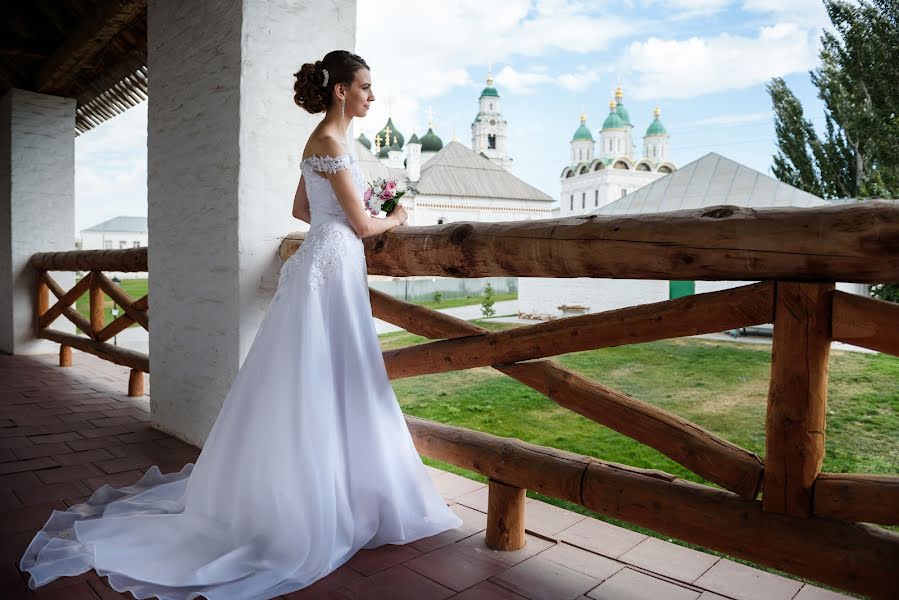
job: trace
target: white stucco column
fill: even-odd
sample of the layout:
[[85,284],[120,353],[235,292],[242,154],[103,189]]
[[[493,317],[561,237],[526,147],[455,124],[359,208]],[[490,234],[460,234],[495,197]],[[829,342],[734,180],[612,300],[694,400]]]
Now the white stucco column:
[[151,313],[150,353],[152,378],[151,411],[155,426],[189,442],[202,446],[217,416],[225,396],[248,351],[277,283],[279,241],[285,234],[305,227],[291,216],[294,193],[300,177],[299,164],[305,142],[321,116],[311,116],[293,103],[293,75],[303,63],[318,60],[330,49],[355,49],[356,1],[197,0],[183,3],[150,0],[148,7],[148,66],[149,70],[148,157],[149,287]]
[[[0,351],[14,354],[57,353],[59,344],[34,338],[34,309],[36,294],[36,274],[27,261],[36,252],[74,250],[74,173],[75,99],[36,93],[19,89],[11,89],[0,100]],[[51,272],[51,276],[67,291],[74,283],[74,273]],[[61,316],[50,326],[54,329],[74,333],[74,326]],[[56,298],[50,294],[50,306]]]

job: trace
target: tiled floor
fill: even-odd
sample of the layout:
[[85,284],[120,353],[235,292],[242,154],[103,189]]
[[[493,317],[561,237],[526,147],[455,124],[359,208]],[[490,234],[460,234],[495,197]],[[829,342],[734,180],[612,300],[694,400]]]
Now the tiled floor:
[[[527,542],[523,549],[511,552],[494,551],[485,545],[487,492],[485,484],[427,467],[443,497],[464,522],[460,528],[402,546],[389,545],[360,552],[334,572],[305,589],[280,597],[288,599],[491,600],[719,600],[723,598],[742,600],[835,600],[844,596],[614,526],[528,498],[526,502]],[[153,464],[165,472],[180,470],[185,463],[195,461],[199,450],[149,427],[149,397],[130,398],[126,395],[128,370],[74,350],[72,368],[58,368],[56,355],[29,357],[0,355],[0,590],[1,598],[36,598],[70,600],[134,598],[114,591],[94,572],[58,579],[32,593],[17,565],[23,551],[53,509],[62,510],[83,500],[105,483],[117,486],[132,484]]]

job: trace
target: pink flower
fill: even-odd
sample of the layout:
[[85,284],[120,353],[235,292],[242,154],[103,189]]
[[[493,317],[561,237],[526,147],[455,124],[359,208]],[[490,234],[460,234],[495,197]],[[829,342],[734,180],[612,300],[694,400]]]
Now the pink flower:
[[395,181],[390,181],[386,183],[385,189],[387,190],[391,190],[391,191],[395,189],[397,185]]
[[364,196],[364,200],[367,202],[369,201],[372,195],[372,190],[370,187],[366,189]]
[[394,194],[391,190],[386,190],[386,189],[380,194],[380,198],[383,200],[388,200],[392,198],[393,198]]

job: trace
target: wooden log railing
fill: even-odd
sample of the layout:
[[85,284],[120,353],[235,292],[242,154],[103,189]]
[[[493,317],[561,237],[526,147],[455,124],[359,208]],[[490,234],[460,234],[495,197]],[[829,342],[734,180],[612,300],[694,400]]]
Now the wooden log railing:
[[[539,391],[554,402],[655,449],[720,488],[683,481],[670,474],[644,470],[413,417],[405,417],[420,454],[478,472],[489,479],[487,545],[508,551],[524,545],[523,494],[528,488],[690,542],[873,598],[899,598],[899,535],[879,525],[899,525],[899,476],[823,473],[829,347],[834,339],[899,356],[899,305],[835,291],[834,282],[899,282],[899,206],[885,201],[823,208],[758,210],[725,206],[671,213],[608,217],[596,216],[499,223],[460,223],[423,227],[401,227],[365,241],[368,273],[397,276],[434,275],[457,277],[508,276],[747,281],[745,286],[640,306],[571,317],[494,333],[459,319],[370,290],[373,315],[433,341],[383,353],[389,376],[397,378],[489,366]],[[771,322],[774,326],[764,460],[671,413],[575,373],[549,358],[564,353],[672,338]],[[280,253],[285,260],[303,242],[303,232],[286,237]]]
[[[35,336],[60,343],[59,365],[68,368],[72,365],[71,349],[75,348],[131,369],[128,390],[128,396],[142,396],[144,392],[144,373],[149,373],[149,356],[143,353],[123,348],[106,342],[136,322],[149,331],[149,303],[147,294],[137,299],[133,298],[106,276],[102,271],[138,272],[147,271],[147,247],[119,250],[93,250],[39,253],[32,256],[30,262],[37,272],[37,300],[35,314]],[[48,271],[83,271],[87,273],[69,290],[64,291]],[[63,315],[88,337],[75,335],[50,328],[51,323]],[[107,324],[104,319],[105,295],[110,297],[124,313]],[[90,296],[89,318],[83,317],[74,307],[75,302],[86,293]],[[49,306],[50,291],[58,299],[53,306]]]
[[[556,403],[657,450],[718,487],[687,482],[659,471],[648,471],[409,416],[405,416],[419,453],[483,474],[489,479],[487,545],[509,551],[525,545],[524,497],[530,489],[703,546],[874,598],[899,598],[899,534],[877,525],[899,525],[899,476],[822,473],[827,390],[827,363],[830,344],[834,339],[899,356],[899,305],[834,291],[835,281],[873,283],[899,281],[899,208],[885,201],[809,209],[749,209],[722,205],[700,210],[618,217],[596,216],[499,223],[457,223],[425,227],[401,227],[364,241],[369,274],[469,277],[504,276],[747,281],[745,286],[662,302],[566,318],[495,333],[467,322],[369,289],[373,315],[434,341],[383,353],[389,377],[397,378],[489,366],[544,394]],[[550,357],[560,354],[713,332],[771,322],[774,332],[764,459],[678,416],[569,370]],[[143,387],[139,376],[150,370],[148,356],[112,346],[105,341],[135,322],[149,328],[148,298],[132,299],[99,271],[147,271],[146,248],[131,250],[36,254],[31,262],[38,271],[37,336],[60,342],[60,365],[70,363],[72,346],[132,368],[132,386]],[[48,276],[48,270],[84,270],[90,273],[66,293]],[[101,322],[103,293],[123,306],[124,314],[108,325]],[[48,329],[50,322],[63,315],[88,335],[84,338]],[[91,297],[91,319],[82,318],[70,305],[86,291]],[[283,260],[300,246],[304,233],[288,235],[279,249]],[[49,290],[60,300],[49,307]]]

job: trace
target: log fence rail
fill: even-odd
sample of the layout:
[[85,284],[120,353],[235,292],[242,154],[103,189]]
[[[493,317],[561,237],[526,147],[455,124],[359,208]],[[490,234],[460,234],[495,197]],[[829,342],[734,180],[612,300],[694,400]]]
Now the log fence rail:
[[[369,274],[394,275],[565,277],[745,281],[743,286],[644,305],[569,317],[494,333],[466,321],[369,289],[373,315],[432,341],[383,353],[387,372],[392,379],[489,366],[542,393],[556,403],[657,450],[714,485],[693,484],[663,472],[645,470],[409,416],[405,418],[419,453],[479,473],[489,479],[487,545],[500,550],[517,550],[525,544],[524,497],[528,489],[709,548],[873,598],[899,598],[899,534],[879,525],[899,525],[899,476],[822,473],[830,342],[841,341],[899,356],[899,305],[836,291],[834,282],[882,283],[899,280],[899,205],[879,201],[821,208],[793,209],[753,209],[725,206],[661,214],[580,217],[497,223],[453,223],[439,226],[403,227],[364,241]],[[687,420],[574,372],[550,358],[562,354],[774,323],[764,459]],[[36,254],[31,263],[38,270],[37,335],[61,343],[60,364],[71,363],[71,346],[132,368],[132,374],[149,372],[149,357],[106,344],[106,340],[134,322],[149,329],[148,299],[132,299],[104,276],[102,270],[146,270],[146,249]],[[46,271],[80,268],[91,271],[68,292],[62,292]],[[103,292],[123,306],[124,314],[104,327],[100,308]],[[52,331],[47,326],[63,314],[89,338]],[[84,319],[70,305],[87,290],[91,297],[91,319]],[[284,261],[306,238],[301,232],[286,237],[279,252]],[[48,289],[60,300],[49,307]]]
[[[149,373],[149,355],[107,343],[113,337],[136,322],[149,332],[149,300],[147,294],[136,300],[106,276],[102,271],[147,272],[147,247],[120,250],[79,250],[67,252],[38,253],[32,256],[30,262],[35,269],[37,282],[35,316],[35,336],[60,343],[59,363],[61,367],[70,367],[72,363],[71,349],[75,348],[107,360],[130,368],[128,396],[142,396],[145,390],[144,373]],[[79,271],[85,273],[70,290],[64,291],[52,277],[49,271]],[[50,328],[51,323],[63,315],[87,336],[80,336]],[[108,324],[104,322],[105,296],[109,296],[124,312]],[[85,318],[73,306],[86,292],[89,296],[89,318]],[[49,305],[51,291],[57,299],[53,307]]]

